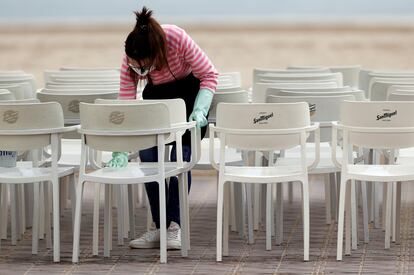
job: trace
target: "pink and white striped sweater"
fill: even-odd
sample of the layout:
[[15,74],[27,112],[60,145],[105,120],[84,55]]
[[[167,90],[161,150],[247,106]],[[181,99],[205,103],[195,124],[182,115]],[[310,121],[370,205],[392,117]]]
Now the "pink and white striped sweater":
[[[200,89],[208,89],[214,93],[216,89],[217,83],[218,73],[213,65],[207,56],[185,31],[177,26],[173,25],[161,25],[166,35],[167,47],[167,60],[173,76],[170,72],[167,66],[161,70],[154,70],[149,74],[154,85],[170,82],[176,80],[173,78],[181,79],[192,73],[197,78],[201,80]],[[137,82],[132,78],[128,69],[128,64],[126,55],[125,54],[121,68],[119,99],[136,99]]]

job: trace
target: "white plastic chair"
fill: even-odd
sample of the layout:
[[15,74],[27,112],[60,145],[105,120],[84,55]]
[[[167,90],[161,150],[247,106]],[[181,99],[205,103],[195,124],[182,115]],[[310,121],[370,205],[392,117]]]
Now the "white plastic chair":
[[[105,184],[106,191],[105,206],[105,230],[104,256],[109,257],[111,235],[110,208],[110,185],[128,184],[128,185],[155,181],[159,183],[160,209],[160,263],[167,263],[166,244],[166,222],[165,179],[174,176],[179,176],[180,202],[180,215],[182,226],[182,256],[187,256],[187,243],[188,229],[186,215],[186,210],[188,206],[186,182],[187,172],[196,164],[197,156],[195,122],[186,122],[186,117],[182,116],[181,123],[171,124],[170,111],[165,103],[131,104],[91,104],[81,103],[81,126],[82,142],[81,165],[76,193],[77,194],[74,231],[73,262],[78,262],[79,251],[80,226],[83,186],[85,182],[94,182]],[[88,147],[100,151],[135,151],[148,148],[158,146],[158,163],[129,163],[124,169],[102,168],[89,173],[85,171],[87,160],[86,152]],[[193,153],[191,163],[183,162],[182,157],[182,148],[181,143],[177,141],[177,162],[164,162],[165,146],[168,136],[175,135],[176,139],[180,140],[182,133],[187,129],[191,130],[192,136],[191,146]],[[182,110],[186,109],[182,100]]]
[[[224,241],[223,237],[223,222],[224,190],[225,182],[242,182],[267,184],[266,201],[266,249],[271,250],[271,197],[272,183],[291,181],[302,181],[303,190],[303,214],[304,236],[304,260],[309,261],[309,198],[306,156],[306,140],[308,132],[318,130],[318,125],[310,126],[309,109],[308,104],[304,103],[282,104],[236,104],[220,103],[217,108],[217,126],[210,125],[210,141],[218,134],[220,141],[220,163],[211,162],[219,170],[217,213],[217,250],[216,261],[222,261],[222,254],[228,255],[228,201],[225,202],[224,213]],[[238,148],[243,150],[272,152],[276,150],[291,148],[298,145],[302,146],[301,162],[293,166],[272,166],[268,167],[234,166],[229,166],[225,163],[226,147]],[[211,143],[210,152],[214,161],[214,143]]]
[[354,97],[356,101],[361,101],[365,100],[365,96],[363,91],[359,90],[349,90],[341,91],[327,92],[325,91],[321,92],[317,91],[313,92],[296,90],[292,91],[288,89],[269,88],[266,92],[267,95],[286,96],[294,96],[298,97],[311,96],[315,97],[319,96],[323,97],[330,96],[335,96],[350,95]]
[[[36,154],[33,154],[33,164],[24,162],[12,168],[0,168],[0,184],[9,184],[13,190],[17,184],[34,183],[34,191],[32,247],[32,253],[37,255],[38,247],[39,211],[39,182],[49,181],[52,182],[53,192],[53,259],[55,263],[60,261],[59,188],[59,178],[73,174],[73,168],[69,167],[63,168],[58,166],[58,146],[60,137],[63,133],[75,130],[77,127],[64,127],[63,114],[59,103],[9,104],[0,104],[0,113],[3,118],[0,122],[0,143],[3,150],[15,151],[30,150],[39,150],[48,145],[52,145],[52,153],[50,167],[40,167]],[[16,200],[11,201],[12,232],[16,232]],[[2,216],[0,220],[5,220]]]
[[5,89],[7,90],[15,96],[13,97],[17,100],[25,99],[24,92],[24,90],[22,86],[18,84],[0,84],[0,89]]
[[[378,182],[387,182],[386,205],[385,209],[386,213],[385,226],[385,248],[390,248],[391,224],[391,201],[393,182],[399,182],[403,181],[414,180],[414,166],[411,164],[407,165],[403,164],[393,164],[393,157],[390,165],[364,165],[354,164],[347,156],[351,155],[354,146],[362,148],[389,149],[394,149],[414,147],[414,102],[344,102],[342,106],[341,115],[341,123],[333,123],[333,139],[336,139],[337,129],[342,130],[343,140],[343,148],[342,169],[339,204],[338,230],[337,247],[337,260],[342,260],[343,235],[345,206],[348,212],[351,206],[349,199],[346,199],[346,193],[349,193],[351,185],[348,184],[348,180],[356,180]],[[347,215],[346,237],[345,254],[350,254],[349,233],[350,224],[349,215]],[[333,159],[337,161],[334,154]]]
[[414,85],[414,74],[412,77],[408,78],[396,78],[394,77],[390,78],[376,77],[372,77],[370,81],[369,92],[369,97],[371,101],[385,101],[388,95],[388,90],[391,86],[396,85]]

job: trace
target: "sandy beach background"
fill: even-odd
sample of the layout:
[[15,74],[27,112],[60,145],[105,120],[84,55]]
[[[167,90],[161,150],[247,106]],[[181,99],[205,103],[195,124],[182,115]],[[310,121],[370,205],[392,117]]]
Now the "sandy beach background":
[[[322,25],[278,25],[257,25],[253,26],[231,25],[225,26],[181,25],[205,51],[220,72],[238,71],[242,73],[243,85],[247,87],[251,84],[251,72],[254,67],[275,68],[283,68],[289,65],[348,65],[359,64],[366,68],[414,70],[414,26],[340,25],[327,27]],[[123,52],[124,41],[132,26],[124,25],[93,26],[93,25],[52,26],[32,27],[0,27],[0,70],[11,70],[20,69],[35,75],[39,87],[43,86],[43,70],[58,68],[62,66],[97,67],[119,67]]]

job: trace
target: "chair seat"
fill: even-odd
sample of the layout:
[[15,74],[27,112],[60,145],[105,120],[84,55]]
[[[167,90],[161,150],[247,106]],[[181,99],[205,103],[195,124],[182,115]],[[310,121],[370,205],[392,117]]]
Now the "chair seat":
[[[52,169],[51,167],[40,167],[38,168],[32,167],[32,162],[17,162],[16,167],[8,168],[0,167],[0,183],[27,183],[39,181],[49,181],[51,177],[51,173]],[[74,173],[73,167],[58,167],[58,177],[64,177]]]
[[[309,169],[308,172],[310,174],[318,174],[331,173],[340,172],[340,168],[336,167],[332,161],[331,157],[323,156],[321,156],[317,165],[314,169]],[[281,157],[283,158],[277,158],[276,165],[279,166],[287,166],[296,165],[300,164],[300,158]],[[307,160],[307,164],[308,166],[312,164],[314,160],[314,158],[308,158]],[[340,159],[337,160],[340,161]]]
[[[141,183],[145,182],[154,181],[158,173],[158,163],[128,163],[128,166],[121,168],[117,168],[105,167],[86,174],[84,176],[84,180],[87,181],[97,182],[111,184],[126,184]],[[181,167],[183,168],[177,167],[177,163],[165,163],[165,176],[169,177],[185,172],[187,166]]]
[[229,166],[225,167],[224,176],[226,181],[244,182],[259,183],[269,183],[290,181],[294,181],[302,179],[306,176],[301,169],[299,165],[293,166],[285,166],[263,167],[258,167],[246,166],[242,167],[234,166]]
[[354,165],[348,166],[348,174],[350,178],[358,180],[377,181],[383,182],[394,181],[403,181],[414,180],[414,164],[403,164],[401,165]]

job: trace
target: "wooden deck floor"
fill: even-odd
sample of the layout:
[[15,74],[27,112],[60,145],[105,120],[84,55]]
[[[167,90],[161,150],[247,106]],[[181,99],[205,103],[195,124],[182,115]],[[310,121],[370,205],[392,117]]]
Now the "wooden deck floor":
[[[181,258],[180,251],[168,251],[168,264],[159,264],[159,250],[130,250],[125,239],[125,246],[117,246],[116,241],[116,225],[114,229],[114,238],[113,250],[110,258],[103,258],[103,225],[100,230],[100,255],[93,258],[91,249],[92,239],[92,196],[86,195],[82,220],[80,264],[73,265],[71,261],[72,243],[71,218],[70,209],[66,210],[61,221],[61,264],[52,263],[52,251],[45,248],[45,241],[40,242],[39,255],[31,256],[31,233],[30,229],[16,246],[11,246],[10,240],[3,240],[0,255],[0,274],[138,274],[321,274],[326,273],[337,274],[342,273],[355,274],[359,273],[368,274],[407,274],[414,273],[411,249],[413,242],[412,236],[414,203],[414,189],[410,183],[403,184],[403,195],[400,245],[392,244],[390,250],[384,250],[384,234],[381,229],[370,229],[370,244],[359,243],[358,250],[354,251],[341,262],[335,261],[336,245],[336,224],[326,225],[322,183],[318,177],[311,178],[311,229],[310,262],[303,262],[302,226],[300,206],[299,185],[295,186],[295,201],[291,204],[285,202],[284,244],[280,246],[273,245],[272,251],[265,251],[265,235],[263,229],[255,233],[256,243],[250,246],[233,231],[230,236],[230,257],[224,257],[221,263],[215,263],[216,193],[215,174],[195,171],[190,199],[191,209],[191,250],[188,258]],[[145,223],[145,210],[138,208],[136,229],[138,233],[143,231]]]

